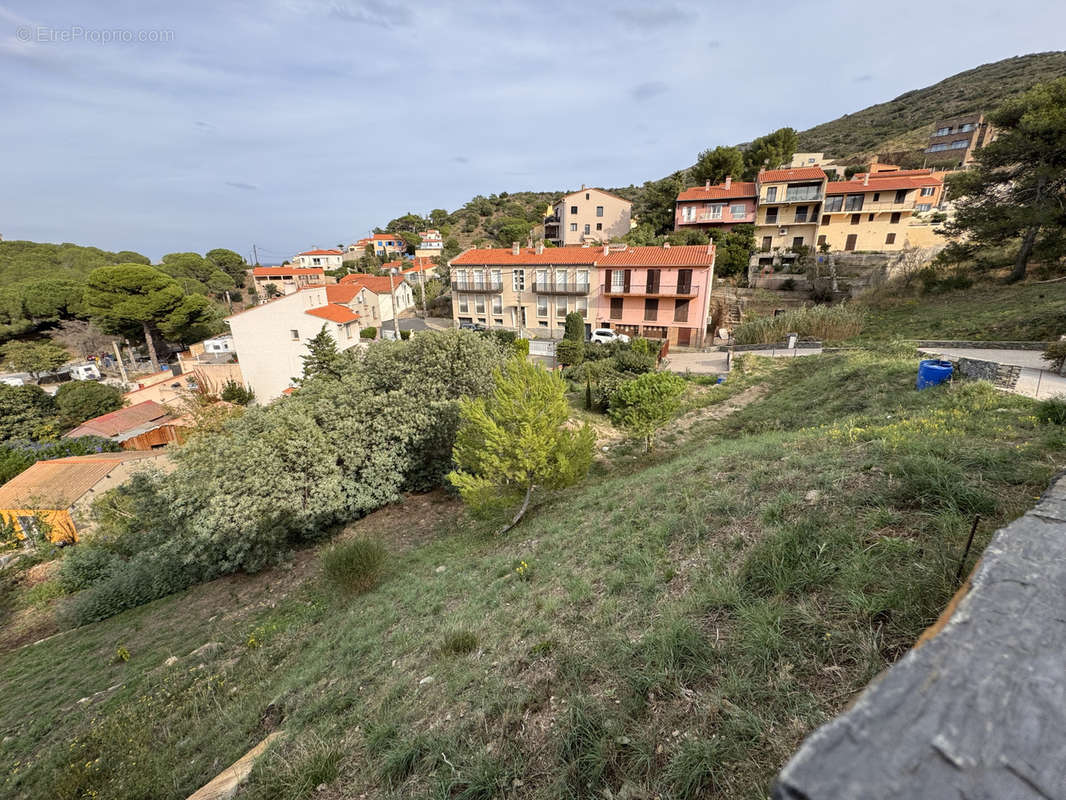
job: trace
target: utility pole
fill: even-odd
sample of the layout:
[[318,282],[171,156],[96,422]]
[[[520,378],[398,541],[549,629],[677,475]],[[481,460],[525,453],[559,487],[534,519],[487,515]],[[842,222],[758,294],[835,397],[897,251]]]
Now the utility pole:
[[395,293],[394,278],[398,271],[396,267],[392,267],[389,272],[390,282],[390,292],[392,303],[392,314],[395,337],[398,342],[401,338],[398,323],[398,311]]
[[422,310],[422,317],[424,320],[427,316],[427,302],[425,286],[424,266],[416,267],[418,271],[421,290]]
[[117,363],[124,386],[124,388],[128,386],[129,382],[126,370],[122,358],[121,352],[120,352],[117,340],[113,340],[112,343],[115,354],[116,355]]
[[259,264],[256,246],[253,242],[253,266],[258,266]]

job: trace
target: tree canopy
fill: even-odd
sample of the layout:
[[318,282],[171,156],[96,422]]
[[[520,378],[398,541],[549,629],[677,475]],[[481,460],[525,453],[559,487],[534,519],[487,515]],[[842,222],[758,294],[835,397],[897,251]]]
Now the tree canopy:
[[75,381],[62,384],[55,395],[55,404],[59,415],[58,422],[62,429],[69,430],[92,418],[120,409],[123,405],[122,393],[114,387],[94,381]]
[[1057,259],[1066,254],[1066,77],[1036,86],[989,115],[989,120],[999,131],[997,138],[976,152],[976,167],[948,178],[948,193],[955,200],[956,216],[945,229],[962,249],[971,252],[981,246],[1018,242],[1018,249],[1010,280],[1025,278],[1031,257]]
[[684,379],[670,372],[648,372],[624,383],[611,395],[609,413],[613,423],[645,439],[646,451],[651,449],[654,433],[676,414],[686,385]]
[[13,340],[4,345],[1,352],[5,363],[17,371],[27,372],[31,374],[35,380],[39,380],[41,375],[53,372],[67,362],[69,355],[65,348],[48,340],[37,341],[21,340]]
[[691,170],[692,179],[697,184],[703,184],[709,180],[712,185],[724,181],[728,175],[739,181],[744,172],[744,155],[738,148],[718,146],[711,150],[705,150],[700,153],[695,164]]
[[790,127],[784,127],[752,141],[744,151],[744,180],[754,180],[761,168],[774,169],[789,163],[798,146],[798,136],[795,130]]

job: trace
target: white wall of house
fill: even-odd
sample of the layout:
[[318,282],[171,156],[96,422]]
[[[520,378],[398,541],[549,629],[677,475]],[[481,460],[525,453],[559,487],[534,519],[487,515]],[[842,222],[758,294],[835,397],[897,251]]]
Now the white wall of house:
[[264,403],[279,397],[303,371],[303,356],[308,354],[307,342],[325,327],[335,340],[339,350],[345,350],[360,343],[358,323],[339,324],[305,313],[310,309],[328,305],[325,287],[304,290],[247,310],[227,319],[246,384],[255,392],[257,402]]
[[338,253],[329,255],[319,254],[314,255],[308,254],[300,254],[294,257],[293,262],[296,266],[304,268],[317,267],[325,269],[335,269],[340,268],[343,264],[343,254]]

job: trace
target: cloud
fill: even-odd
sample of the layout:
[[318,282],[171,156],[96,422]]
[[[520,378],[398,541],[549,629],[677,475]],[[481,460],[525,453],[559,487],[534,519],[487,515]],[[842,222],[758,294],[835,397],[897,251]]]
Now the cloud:
[[230,187],[246,191],[258,191],[258,186],[244,182],[234,181],[226,181],[225,184]]
[[198,120],[193,123],[199,128],[207,130],[214,130],[215,126],[212,124],[202,120]]
[[868,82],[873,80],[873,76],[869,74],[863,74],[855,77],[854,80],[856,82]]
[[669,87],[665,82],[659,81],[652,81],[639,84],[631,89],[630,93],[633,98],[639,102],[645,102],[667,92]]
[[707,43],[708,49],[716,49],[720,48],[722,44],[720,40],[714,39],[716,40],[711,40]]
[[660,29],[690,24],[694,20],[695,16],[692,11],[678,6],[661,6],[653,8],[641,7],[622,8],[614,11],[614,16],[623,24],[632,26],[639,31],[645,31],[649,29]]
[[384,28],[402,27],[411,24],[413,20],[411,12],[407,7],[382,0],[335,0],[329,9],[330,15],[346,21]]
[[451,161],[455,163],[465,164],[469,163],[470,159],[468,157],[460,155],[451,157]]

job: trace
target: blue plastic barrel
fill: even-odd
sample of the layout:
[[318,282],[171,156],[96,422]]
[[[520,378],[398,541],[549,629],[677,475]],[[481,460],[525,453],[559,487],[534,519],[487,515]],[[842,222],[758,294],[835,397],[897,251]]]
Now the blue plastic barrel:
[[954,370],[953,364],[949,361],[933,359],[920,361],[916,384],[916,389],[920,390],[946,382],[951,378]]

